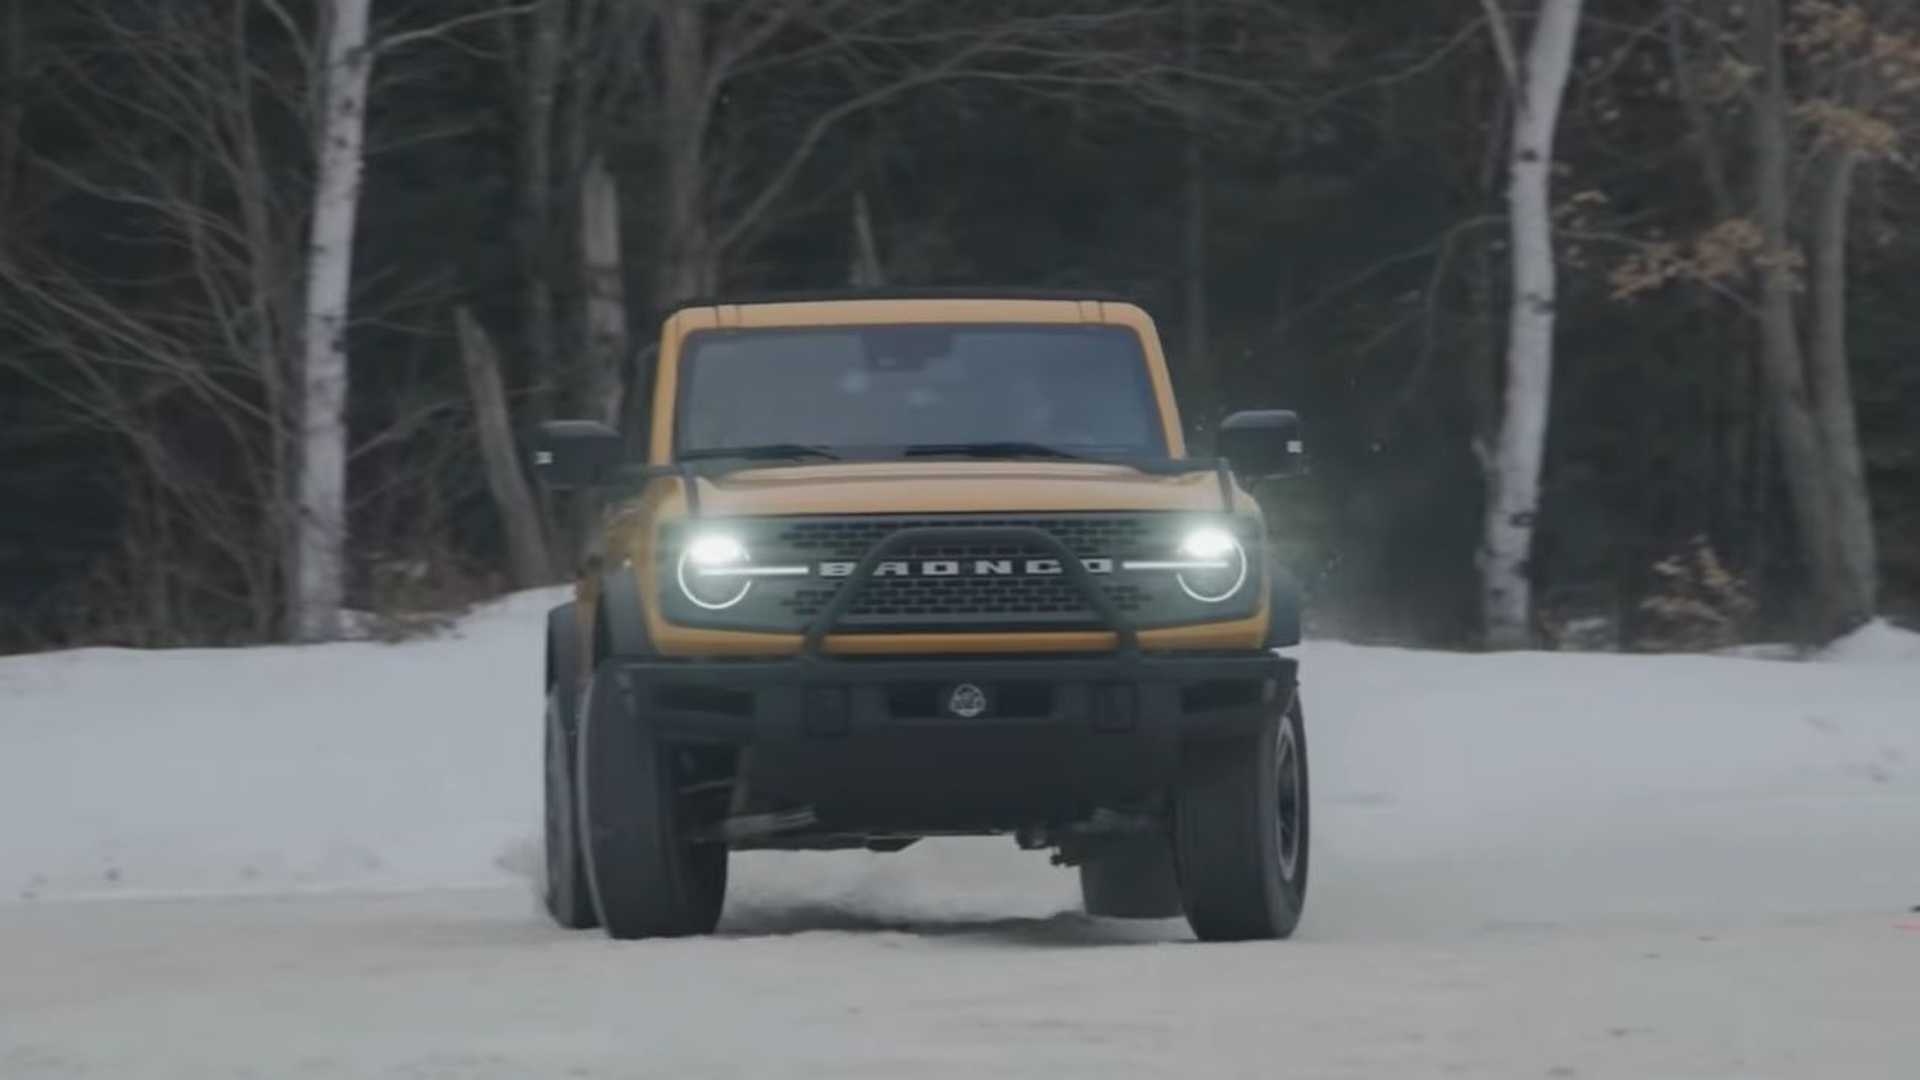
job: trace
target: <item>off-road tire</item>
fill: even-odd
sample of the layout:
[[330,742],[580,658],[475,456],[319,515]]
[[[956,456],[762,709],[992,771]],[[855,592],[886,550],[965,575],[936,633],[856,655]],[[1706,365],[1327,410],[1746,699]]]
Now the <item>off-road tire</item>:
[[1310,829],[1306,743],[1302,713],[1295,695],[1255,736],[1193,743],[1188,749],[1173,801],[1172,834],[1175,866],[1187,917],[1195,934],[1203,941],[1283,940],[1292,934],[1303,912],[1307,884]]
[[711,934],[719,921],[727,882],[728,850],[724,844],[696,844],[687,839],[687,822],[683,821],[672,748],[662,743],[642,709],[637,708],[615,662],[602,665],[584,689],[576,771],[581,829],[593,904],[608,935],[619,940]]
[[577,717],[570,705],[575,697],[558,684],[549,688],[546,700],[545,753],[544,903],[555,923],[566,929],[590,929],[600,924],[593,905],[577,819],[577,802],[573,777]]
[[1089,916],[1128,919],[1166,919],[1179,917],[1184,909],[1168,837],[1157,833],[1147,836],[1117,838],[1102,845],[1101,849],[1078,868],[1084,907]]

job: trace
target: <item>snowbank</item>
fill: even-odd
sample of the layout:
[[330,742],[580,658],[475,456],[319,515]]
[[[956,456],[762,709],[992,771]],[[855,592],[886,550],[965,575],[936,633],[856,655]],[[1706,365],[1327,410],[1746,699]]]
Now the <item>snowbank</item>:
[[1882,619],[1871,622],[1826,648],[1820,655],[1821,660],[1842,663],[1869,664],[1904,664],[1920,666],[1920,633],[1901,629]]
[[341,888],[399,889],[501,881],[500,854],[536,820],[542,616],[564,591],[543,589],[480,608],[443,637],[392,645],[358,642],[306,647],[170,651],[86,650],[0,660],[0,901],[19,897],[248,892]]

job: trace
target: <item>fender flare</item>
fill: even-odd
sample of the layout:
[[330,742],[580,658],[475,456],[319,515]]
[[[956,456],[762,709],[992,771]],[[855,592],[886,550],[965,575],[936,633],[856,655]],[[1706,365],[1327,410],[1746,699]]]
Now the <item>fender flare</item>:
[[631,566],[624,565],[606,573],[602,578],[594,622],[593,659],[595,666],[606,659],[619,657],[634,658],[652,656],[652,649],[638,580]]
[[1299,645],[1302,639],[1302,607],[1300,591],[1297,581],[1276,559],[1269,562],[1269,624],[1265,647],[1269,650]]

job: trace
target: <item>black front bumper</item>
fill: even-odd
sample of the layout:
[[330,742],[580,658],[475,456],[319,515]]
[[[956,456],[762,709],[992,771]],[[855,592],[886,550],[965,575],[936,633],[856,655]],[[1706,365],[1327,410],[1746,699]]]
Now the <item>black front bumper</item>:
[[[774,661],[652,661],[623,664],[618,672],[640,715],[669,743],[731,746],[740,750],[739,775],[758,804],[813,807],[825,827],[878,832],[995,831],[1041,823],[1079,821],[1098,808],[1122,808],[1152,801],[1171,784],[1187,742],[1256,732],[1295,691],[1296,662],[1273,654],[1195,655],[1122,652],[1095,656],[995,658],[960,657],[848,659],[813,656]],[[984,690],[988,711],[968,719],[954,713],[951,695],[962,684]]]

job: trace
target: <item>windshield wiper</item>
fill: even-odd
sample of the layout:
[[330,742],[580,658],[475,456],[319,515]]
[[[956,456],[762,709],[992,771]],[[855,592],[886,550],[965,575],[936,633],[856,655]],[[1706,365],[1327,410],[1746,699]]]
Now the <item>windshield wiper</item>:
[[1062,448],[1034,442],[1018,441],[990,441],[969,443],[919,444],[906,447],[902,450],[903,457],[931,457],[946,456],[991,459],[1035,458],[1077,461],[1091,459],[1086,455]]
[[750,446],[694,449],[681,452],[677,459],[682,462],[713,460],[767,461],[812,459],[836,461],[841,459],[841,455],[833,449],[823,446],[792,443],[776,443]]

